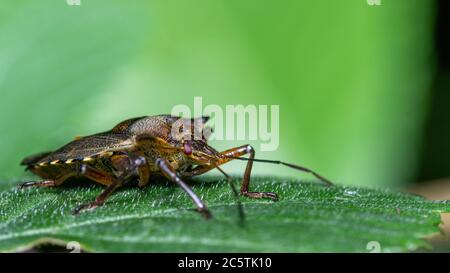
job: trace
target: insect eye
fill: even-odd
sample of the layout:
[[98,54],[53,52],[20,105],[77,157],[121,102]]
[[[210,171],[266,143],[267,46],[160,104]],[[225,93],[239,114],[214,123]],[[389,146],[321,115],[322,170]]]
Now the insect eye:
[[190,144],[186,141],[185,143],[184,141],[184,153],[187,155],[191,155],[192,153],[192,148]]

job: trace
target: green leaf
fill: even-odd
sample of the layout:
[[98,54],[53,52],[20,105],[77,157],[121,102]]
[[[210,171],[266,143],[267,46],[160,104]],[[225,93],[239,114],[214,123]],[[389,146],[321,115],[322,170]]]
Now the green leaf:
[[75,216],[70,213],[77,204],[93,200],[102,190],[101,186],[87,183],[73,182],[58,188],[46,189],[40,188],[20,190],[16,188],[0,193],[0,251],[17,251],[29,248],[43,242],[51,242],[62,245],[69,241],[78,241],[86,251],[113,252],[181,252],[185,251],[202,252],[343,252],[368,252],[371,245],[379,243],[382,252],[406,251],[429,246],[423,239],[439,231],[440,212],[450,212],[450,201],[429,201],[419,196],[380,190],[338,186],[334,187],[325,187],[319,184],[300,182],[296,180],[266,177],[254,177],[252,183],[252,191],[276,191],[280,196],[279,202],[241,198],[246,216],[245,225],[239,225],[236,202],[226,181],[216,177],[205,177],[192,181],[192,187],[208,204],[214,218],[208,221],[192,210],[192,202],[181,189],[171,184],[158,182],[141,189],[130,186],[121,189],[112,196],[104,206]]

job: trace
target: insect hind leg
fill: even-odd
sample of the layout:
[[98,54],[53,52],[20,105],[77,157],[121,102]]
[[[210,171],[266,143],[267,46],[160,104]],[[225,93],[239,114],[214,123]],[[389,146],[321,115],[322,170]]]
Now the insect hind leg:
[[124,168],[123,174],[116,176],[112,174],[102,171],[88,165],[84,164],[80,166],[80,175],[90,179],[107,186],[100,195],[97,196],[94,201],[89,202],[76,207],[72,214],[78,214],[83,211],[93,209],[97,207],[101,206],[105,203],[107,199],[113,192],[124,184],[133,174],[135,170],[141,167],[146,164],[145,159],[138,157],[140,158],[134,158],[133,163],[128,168]]
[[19,188],[22,189],[32,187],[56,187],[60,185],[69,178],[76,175],[76,173],[74,172],[69,172],[60,176],[55,179],[50,179],[39,181],[29,181],[19,184]]
[[29,181],[19,184],[19,188],[22,189],[32,187],[55,187],[56,185],[56,184],[55,180],[44,180],[40,181]]

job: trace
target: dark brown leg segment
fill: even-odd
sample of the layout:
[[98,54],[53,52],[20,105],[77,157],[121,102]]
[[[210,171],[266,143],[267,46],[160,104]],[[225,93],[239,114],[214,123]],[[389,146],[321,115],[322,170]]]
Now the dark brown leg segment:
[[206,206],[203,202],[192,190],[185,182],[181,180],[168,162],[164,159],[157,159],[156,164],[164,175],[165,177],[174,182],[184,190],[189,196],[197,207],[197,211],[201,213],[206,219],[208,219],[212,216]]

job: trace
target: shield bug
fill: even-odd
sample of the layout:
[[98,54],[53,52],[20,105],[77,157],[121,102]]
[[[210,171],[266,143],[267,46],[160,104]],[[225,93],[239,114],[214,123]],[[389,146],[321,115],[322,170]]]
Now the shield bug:
[[[219,152],[207,144],[207,134],[210,130],[205,124],[209,118],[205,117],[189,119],[168,115],[158,115],[134,118],[123,121],[110,130],[105,132],[83,137],[79,137],[58,149],[52,152],[42,153],[25,158],[21,163],[28,170],[41,177],[43,181],[34,181],[22,183],[21,187],[37,186],[42,187],[53,187],[58,186],[71,177],[84,177],[106,186],[103,192],[92,202],[80,205],[74,210],[75,214],[87,209],[91,209],[103,205],[107,199],[115,190],[136,177],[140,188],[149,183],[151,174],[160,174],[180,187],[189,195],[196,207],[197,211],[208,219],[211,215],[205,204],[183,180],[183,178],[197,176],[216,168],[226,175],[220,168],[221,165],[235,159],[248,161],[240,190],[241,195],[252,198],[264,198],[278,200],[277,194],[272,192],[256,192],[250,191],[250,178],[253,161],[284,165],[305,172],[311,173],[327,185],[332,185],[330,181],[311,170],[300,166],[280,161],[259,159],[255,159],[255,152],[251,145],[246,145]],[[249,158],[242,158],[246,154]]]

